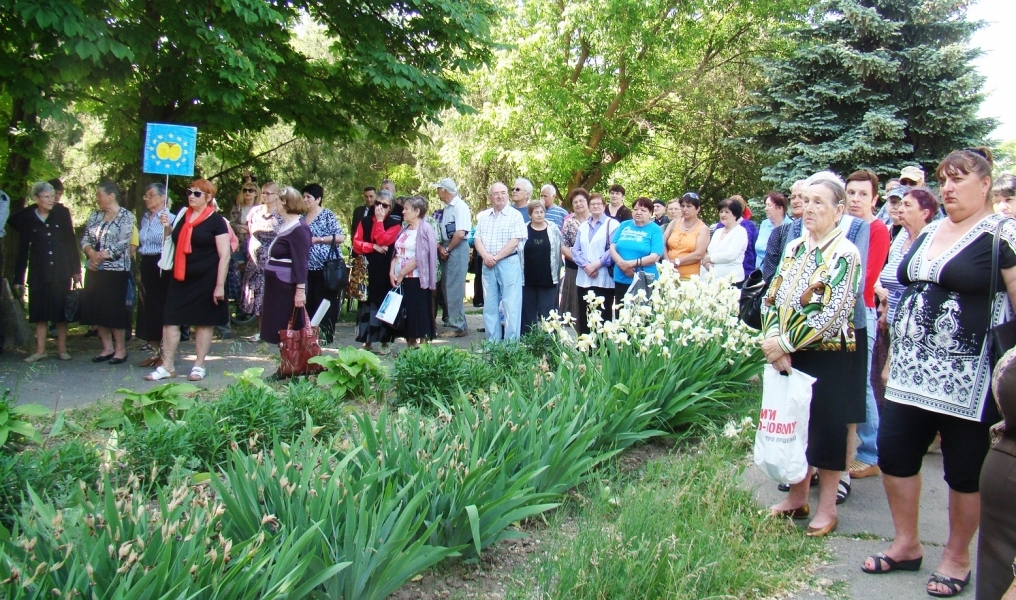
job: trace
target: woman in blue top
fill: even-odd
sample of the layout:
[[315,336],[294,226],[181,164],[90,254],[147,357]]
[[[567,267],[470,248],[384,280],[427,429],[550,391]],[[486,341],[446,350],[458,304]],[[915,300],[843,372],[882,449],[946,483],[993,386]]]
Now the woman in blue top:
[[614,262],[613,275],[615,286],[615,307],[620,306],[627,290],[633,281],[636,271],[644,271],[647,276],[647,283],[655,279],[658,274],[656,263],[663,257],[664,247],[663,230],[652,221],[653,207],[651,200],[643,197],[636,200],[632,210],[633,219],[625,221],[619,226],[611,239],[611,256]]
[[755,243],[756,258],[755,265],[755,269],[760,269],[763,261],[765,257],[766,247],[773,230],[781,225],[784,221],[787,215],[787,200],[785,196],[775,191],[771,191],[767,196],[765,202],[765,211],[767,218],[760,224],[758,236]]
[[331,290],[327,288],[324,270],[325,262],[330,258],[332,245],[339,246],[345,241],[342,229],[332,210],[322,208],[323,198],[323,187],[315,182],[303,187],[301,193],[308,212],[301,217],[311,231],[311,246],[308,262],[307,301],[306,306],[309,315],[314,316],[323,300],[328,300],[330,306],[320,325],[320,332],[326,344],[333,343],[334,330],[339,308],[338,290]]

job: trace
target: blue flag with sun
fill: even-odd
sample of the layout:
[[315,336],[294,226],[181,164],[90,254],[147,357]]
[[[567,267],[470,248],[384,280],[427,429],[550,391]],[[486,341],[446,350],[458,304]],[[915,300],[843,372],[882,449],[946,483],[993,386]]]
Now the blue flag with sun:
[[197,127],[152,123],[148,123],[147,127],[143,158],[143,172],[153,174],[192,176],[194,173]]

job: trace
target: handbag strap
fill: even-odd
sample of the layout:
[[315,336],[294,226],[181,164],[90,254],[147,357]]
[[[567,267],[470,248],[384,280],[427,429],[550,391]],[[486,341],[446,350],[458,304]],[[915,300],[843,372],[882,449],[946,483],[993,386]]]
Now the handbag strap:
[[335,238],[337,234],[333,234],[328,257],[328,260],[337,259],[341,258],[341,255],[335,242]]
[[994,306],[994,300],[997,295],[998,287],[1000,240],[1000,232],[1003,224],[1008,219],[1004,218],[999,220],[993,235],[991,270],[991,275],[988,299],[988,330],[990,331],[992,327],[992,323],[991,318]]
[[293,311],[288,321],[287,330],[293,330],[293,327],[297,313],[297,311],[302,311],[304,319],[304,328],[303,330],[308,332],[312,331],[312,327],[309,316],[306,309],[306,305],[302,307],[294,307]]

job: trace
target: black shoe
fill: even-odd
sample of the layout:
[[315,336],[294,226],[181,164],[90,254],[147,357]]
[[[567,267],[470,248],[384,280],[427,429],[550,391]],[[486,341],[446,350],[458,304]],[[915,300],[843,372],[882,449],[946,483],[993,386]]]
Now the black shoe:
[[129,354],[125,354],[122,358],[113,358],[109,360],[109,364],[114,365],[118,365],[127,362],[129,358]]
[[479,328],[477,328],[476,331],[480,333],[485,333],[485,328],[481,327]]
[[90,329],[82,336],[86,338],[95,337],[99,334],[98,333],[97,329]]
[[114,353],[111,354],[95,356],[90,360],[95,363],[106,362],[110,361],[114,357]]
[[189,329],[185,330],[181,330],[180,339],[181,341],[185,341],[185,342],[190,340],[190,333]]
[[55,326],[50,325],[48,331],[48,337],[51,338],[56,338],[57,336],[57,331],[55,327]]

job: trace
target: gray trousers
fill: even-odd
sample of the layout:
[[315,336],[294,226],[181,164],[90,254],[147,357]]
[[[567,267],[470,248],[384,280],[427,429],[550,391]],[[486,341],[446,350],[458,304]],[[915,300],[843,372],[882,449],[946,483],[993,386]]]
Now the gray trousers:
[[468,328],[463,305],[464,295],[464,289],[469,259],[469,247],[463,240],[451,251],[445,264],[442,282],[448,313],[448,325],[454,332],[467,332]]

